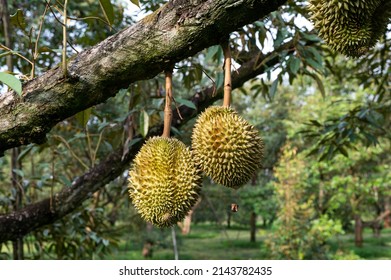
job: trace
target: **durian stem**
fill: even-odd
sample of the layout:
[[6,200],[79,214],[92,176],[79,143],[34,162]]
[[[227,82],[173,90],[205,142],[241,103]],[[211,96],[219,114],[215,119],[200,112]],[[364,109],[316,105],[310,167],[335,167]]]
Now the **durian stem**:
[[165,99],[164,120],[164,127],[162,136],[165,137],[169,138],[170,136],[170,131],[172,119],[172,110],[171,106],[172,102],[172,70],[166,70],[165,73],[165,83],[166,95]]
[[225,107],[229,107],[231,102],[232,83],[231,76],[231,54],[228,39],[227,41],[221,44],[223,50],[224,56],[224,93],[223,106]]

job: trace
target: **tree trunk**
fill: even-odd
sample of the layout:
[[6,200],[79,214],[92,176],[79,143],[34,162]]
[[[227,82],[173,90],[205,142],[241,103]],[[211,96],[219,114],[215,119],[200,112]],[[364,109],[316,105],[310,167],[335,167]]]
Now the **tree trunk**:
[[354,217],[355,219],[355,245],[358,247],[362,247],[363,241],[363,225],[360,214],[359,216],[357,213]]
[[252,212],[250,218],[250,242],[256,242],[256,222],[257,216],[255,212]]

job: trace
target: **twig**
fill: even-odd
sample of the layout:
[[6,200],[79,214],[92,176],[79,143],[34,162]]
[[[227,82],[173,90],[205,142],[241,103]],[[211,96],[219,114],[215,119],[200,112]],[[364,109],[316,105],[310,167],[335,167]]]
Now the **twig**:
[[45,7],[45,9],[41,17],[38,32],[37,37],[35,43],[34,51],[33,56],[33,62],[31,72],[31,78],[34,78],[35,74],[35,62],[38,57],[39,53],[38,52],[38,43],[42,32],[43,22],[44,24],[44,19],[49,8],[48,2]]
[[67,8],[68,0],[65,0],[64,7],[64,16],[63,35],[63,42],[62,61],[62,65],[64,77],[68,76],[67,75],[67,63],[66,59],[67,59],[66,55],[67,39]]
[[172,69],[165,71],[165,81],[166,95],[165,99],[164,120],[164,127],[162,136],[165,137],[169,138],[170,137],[170,133],[172,117],[172,111],[171,106],[172,102]]
[[225,107],[229,107],[231,102],[232,83],[231,76],[231,54],[228,41],[225,42],[221,44],[223,50],[224,56],[224,95],[223,106]]

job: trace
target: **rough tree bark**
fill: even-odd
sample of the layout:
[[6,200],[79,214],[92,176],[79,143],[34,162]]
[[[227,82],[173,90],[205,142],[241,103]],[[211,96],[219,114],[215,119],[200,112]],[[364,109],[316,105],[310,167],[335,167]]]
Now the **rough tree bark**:
[[152,78],[171,65],[197,53],[210,46],[217,44],[237,28],[263,17],[283,4],[286,0],[172,0],[158,10],[136,24],[127,28],[108,38],[95,46],[80,53],[68,62],[67,77],[64,77],[61,67],[57,67],[26,83],[23,87],[23,95],[21,99],[12,92],[0,96],[0,155],[7,149],[30,143],[41,143],[45,141],[47,132],[57,123],[74,114],[104,101],[113,96],[121,89],[138,80]]
[[[113,59],[108,51],[118,51],[113,49],[117,36],[123,41],[132,40],[117,34],[96,46],[92,49],[82,53],[70,63],[71,75],[78,71],[77,66],[84,67],[77,81],[62,79],[61,70],[54,69],[40,77],[24,85],[22,101],[10,93],[0,96],[0,114],[5,117],[0,120],[0,151],[4,151],[9,148],[31,142],[39,142],[55,123],[70,115],[97,103],[102,102],[114,94],[117,89],[128,85],[132,81],[153,76],[151,72],[157,74],[165,67],[166,63],[164,59],[151,65],[151,61],[143,57],[144,52],[138,57],[130,50],[120,50],[118,55],[133,53],[129,58],[133,63],[122,62],[126,65],[122,68],[131,81],[126,81],[119,72],[119,83],[115,84],[115,69],[107,70],[111,73],[108,81],[104,72],[100,73],[96,62],[88,61],[93,64],[90,69],[86,69],[87,59],[93,60],[99,58],[105,60]],[[14,240],[44,225],[49,224],[71,212],[96,191],[123,173],[141,146],[140,142],[132,146],[124,158],[122,149],[113,152],[88,172],[74,180],[71,188],[66,188],[52,197],[30,205],[12,213],[0,215],[0,243],[9,240]],[[232,80],[233,89],[241,86],[247,81],[264,72],[265,69],[279,62],[279,58],[275,54],[263,55],[260,51],[242,65],[233,75]],[[220,16],[215,18],[221,21],[228,20],[230,16],[226,14],[226,9],[231,10],[233,4],[238,2],[238,13],[256,9],[249,14],[255,19],[263,16],[285,1],[213,1],[221,4],[215,8],[223,9]],[[195,116],[201,110],[222,97],[222,91],[218,90],[217,94],[213,95],[213,88],[209,88],[195,94],[190,100],[198,107],[197,111],[184,106],[179,107],[183,120],[174,111],[173,126],[179,127],[183,123]],[[179,57],[178,52],[172,53],[168,48],[165,56],[171,63],[180,60],[189,55],[196,54],[188,48],[195,45],[189,43],[187,47],[183,45],[182,53]],[[139,27],[132,27],[119,33],[132,34],[137,38],[143,34],[135,35]],[[168,22],[164,17],[165,13],[160,12],[151,17],[159,21]],[[198,49],[212,45],[215,40],[209,37],[213,42],[204,41],[201,45],[195,43]],[[162,125],[158,125],[151,130],[150,136],[160,134]],[[238,26],[250,22],[246,14],[246,20],[236,19]],[[226,35],[233,30],[236,25],[220,23],[229,26]],[[291,49],[293,43],[286,43],[280,49]],[[203,26],[195,25],[188,28],[202,29],[198,31],[203,34]],[[183,25],[192,15],[191,11],[187,11]],[[91,91],[87,87],[84,95],[81,90],[89,85],[95,89]],[[160,36],[164,29],[160,29],[160,33],[155,30],[155,36]],[[210,1],[197,1],[206,5],[211,5]],[[119,67],[120,62],[114,60],[114,68]],[[209,13],[194,8],[204,16]],[[154,28],[142,22],[144,28]],[[154,46],[143,46],[151,51]],[[154,57],[152,62],[160,56],[149,55]],[[101,58],[101,53],[105,53],[106,57]],[[26,109],[28,106],[35,107],[30,110]],[[169,4],[164,10],[172,8]],[[37,110],[45,111],[42,115]],[[205,36],[213,36],[206,32]],[[144,62],[145,70],[141,69]],[[135,66],[135,73],[131,72]],[[178,26],[177,29],[186,28]],[[171,1],[175,4],[179,1]],[[111,66],[107,63],[106,68]],[[172,43],[176,41],[167,40]]]

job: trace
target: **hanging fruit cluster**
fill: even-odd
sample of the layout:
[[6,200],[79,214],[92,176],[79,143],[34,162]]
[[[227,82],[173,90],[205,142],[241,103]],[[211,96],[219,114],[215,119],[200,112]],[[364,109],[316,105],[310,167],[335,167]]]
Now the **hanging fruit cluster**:
[[348,56],[353,57],[359,57],[366,53],[370,48],[374,46],[381,36],[385,31],[390,20],[391,12],[391,1],[387,0],[310,0],[308,6],[314,26],[318,31],[320,36],[331,48]]
[[215,182],[231,188],[237,189],[247,183],[261,165],[261,161],[264,155],[264,144],[257,130],[230,107],[231,89],[231,58],[228,43],[223,45],[225,59],[224,102],[223,106],[213,106],[206,109],[199,117],[194,127],[192,138],[192,152],[179,140],[170,137],[170,129],[172,112],[171,105],[172,93],[171,72],[166,72],[166,100],[164,124],[164,131],[162,137],[153,137],[148,140],[139,151],[129,172],[129,194],[136,209],[145,220],[159,227],[168,227],[174,225],[185,217],[197,201],[201,190],[202,178],[202,171]]

